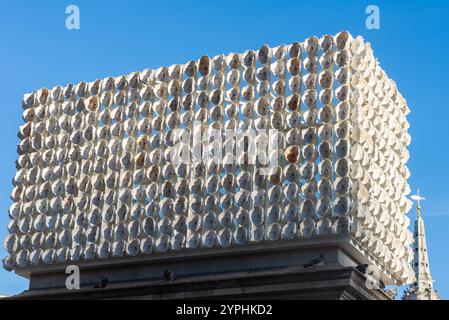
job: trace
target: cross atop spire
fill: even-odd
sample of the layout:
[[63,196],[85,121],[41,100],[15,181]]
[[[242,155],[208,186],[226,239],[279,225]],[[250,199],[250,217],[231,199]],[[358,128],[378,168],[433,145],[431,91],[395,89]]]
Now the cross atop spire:
[[418,216],[420,216],[421,206],[420,207],[420,202],[421,200],[425,200],[425,198],[420,195],[420,192],[418,187],[417,192],[417,194],[416,195],[412,195],[411,198],[411,199],[417,202],[417,206]]

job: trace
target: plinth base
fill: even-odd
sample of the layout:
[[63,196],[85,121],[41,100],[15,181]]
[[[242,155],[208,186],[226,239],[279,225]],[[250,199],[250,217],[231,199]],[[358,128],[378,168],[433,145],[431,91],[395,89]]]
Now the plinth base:
[[[80,263],[80,290],[70,290],[66,288],[65,281],[68,276],[64,268],[43,270],[29,274],[30,282],[30,289],[14,297],[16,299],[360,299],[389,300],[389,296],[382,290],[369,288],[365,276],[354,268],[359,263],[341,247],[327,245],[326,247],[296,248],[279,248],[269,251],[239,252],[230,255],[178,258],[163,260],[141,261],[133,263],[110,265],[109,264],[84,266]],[[322,256],[324,261],[308,267],[303,266]]]

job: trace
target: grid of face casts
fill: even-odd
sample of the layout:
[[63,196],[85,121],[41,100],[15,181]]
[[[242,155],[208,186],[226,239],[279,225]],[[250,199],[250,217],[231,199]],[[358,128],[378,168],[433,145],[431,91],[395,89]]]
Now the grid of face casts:
[[138,72],[124,76],[39,90],[25,96],[23,102],[25,124],[20,128],[17,167],[10,211],[9,235],[4,243],[8,254],[3,263],[7,269],[75,261],[161,254],[172,251],[250,246],[261,242],[296,241],[307,238],[345,237],[400,282],[409,278],[412,254],[409,248],[412,238],[407,229],[409,222],[405,215],[412,205],[405,197],[409,193],[406,145],[410,143],[406,116],[409,111],[395,84],[380,67],[368,43],[343,31],[335,36],[311,37],[302,42],[274,47],[263,45],[260,49],[211,57],[205,56],[185,64]]

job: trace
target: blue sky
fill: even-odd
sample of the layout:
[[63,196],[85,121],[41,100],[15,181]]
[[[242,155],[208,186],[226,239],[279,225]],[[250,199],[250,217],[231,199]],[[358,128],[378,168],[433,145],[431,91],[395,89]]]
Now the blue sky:
[[[409,116],[411,140],[409,166],[411,173],[410,183],[413,190],[419,187],[427,199],[423,204],[423,213],[426,224],[431,267],[436,286],[444,298],[449,298],[449,278],[445,269],[449,261],[447,246],[449,242],[449,111],[447,83],[449,68],[449,1],[342,1],[338,4],[333,1],[233,1],[116,1],[10,1],[0,0],[0,87],[1,99],[0,136],[0,239],[6,235],[7,211],[11,203],[9,196],[15,169],[17,131],[22,122],[20,102],[23,94],[39,88],[118,75],[149,68],[185,62],[205,54],[212,55],[229,52],[242,52],[249,48],[258,49],[264,42],[272,46],[302,40],[311,35],[334,34],[342,30],[348,30],[354,35],[360,34],[373,45],[375,54],[390,77],[396,81],[412,112]],[[0,273],[0,295],[17,293],[27,288],[27,281],[2,269]],[[81,30],[67,30],[65,9],[71,3],[81,8]],[[372,3],[380,8],[380,30],[368,30],[365,26],[365,8]],[[0,258],[6,253],[0,248]]]

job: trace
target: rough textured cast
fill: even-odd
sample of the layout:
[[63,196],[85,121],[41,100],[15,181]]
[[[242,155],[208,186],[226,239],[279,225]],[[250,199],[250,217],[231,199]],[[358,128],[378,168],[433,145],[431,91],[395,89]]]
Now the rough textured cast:
[[[306,238],[345,237],[399,282],[409,281],[412,237],[408,230],[409,220],[405,215],[410,209],[407,162],[409,155],[406,147],[410,142],[406,117],[409,111],[405,101],[375,59],[370,44],[343,31],[335,36],[311,37],[304,42],[270,48],[267,44],[255,51],[201,58],[184,64],[133,73],[125,76],[38,90],[24,96],[23,104],[25,124],[20,128],[17,167],[10,211],[9,234],[4,244],[9,255],[4,259],[4,267],[9,270],[36,265],[154,254],[191,249],[224,248],[283,240],[299,241]],[[278,129],[278,167],[267,177],[260,172],[264,159],[274,156],[260,151],[255,165],[250,162],[251,151],[239,163],[225,165],[212,161],[173,165],[173,148],[192,152],[192,139],[180,142],[170,134],[177,128],[187,129],[193,137],[194,121],[201,121],[204,133],[210,129]],[[243,144],[247,152],[253,143],[238,136],[224,139],[222,146]],[[203,150],[206,154],[213,145],[205,145]],[[268,139],[261,133],[257,139]]]

